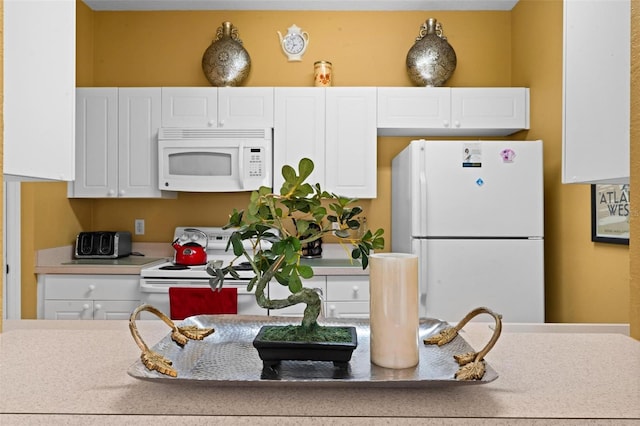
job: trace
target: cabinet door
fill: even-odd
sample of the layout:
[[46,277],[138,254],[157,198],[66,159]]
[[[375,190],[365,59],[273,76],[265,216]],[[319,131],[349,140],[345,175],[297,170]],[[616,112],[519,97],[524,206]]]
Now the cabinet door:
[[33,1],[4,1],[3,39],[4,93],[3,123],[4,127],[3,174],[19,177],[69,181],[74,180],[75,172],[74,106],[75,75],[76,1]]
[[274,90],[272,87],[262,87],[258,88],[246,87],[222,87],[218,89],[218,127],[233,128],[250,128],[254,129],[271,128],[274,126]]
[[521,129],[529,129],[528,101],[529,89],[525,88],[452,88],[451,93],[451,129],[472,130],[464,134],[483,135],[487,133],[493,135],[507,135]]
[[90,300],[86,301],[78,300],[46,300],[44,303],[44,319],[63,320],[89,320],[93,319],[93,302]]
[[117,155],[118,143],[118,123],[117,110],[118,90],[114,88],[77,88],[76,93],[76,180],[69,183],[69,197],[96,197],[117,196],[118,176],[118,159]]
[[375,198],[377,194],[377,140],[376,117],[376,88],[372,87],[349,88],[345,87],[327,88],[326,99],[325,177],[327,190],[345,196],[360,198]]
[[129,320],[131,313],[141,304],[140,300],[124,301],[100,300],[96,300],[93,304],[93,319],[98,320]]
[[326,297],[327,301],[369,301],[369,276],[327,276],[327,286]]
[[[565,1],[564,5],[563,144],[562,183],[629,183],[630,169],[630,97],[631,5],[629,0],[613,1]],[[605,31],[594,30],[604,22],[612,22]]]
[[218,88],[212,87],[162,87],[162,127],[207,128],[214,128],[218,127],[217,119],[218,117]]
[[82,300],[140,300],[140,277],[137,275],[112,275],[56,274],[44,275],[43,286],[43,294],[44,300],[71,300],[75,299]]
[[340,302],[328,301],[326,304],[326,316],[330,318],[368,318],[370,309],[369,305],[369,301],[359,302]]
[[119,123],[118,160],[118,197],[162,197],[162,193],[158,188],[158,145],[157,136],[161,121],[161,88],[119,88],[118,109]]
[[281,170],[283,165],[290,165],[296,168],[300,159],[306,157],[312,159],[315,166],[314,171],[308,180],[313,184],[320,183],[324,189],[325,181],[325,96],[326,90],[322,88],[291,88],[275,87],[274,136],[274,191],[278,192],[282,186],[283,180]]
[[400,136],[414,136],[422,133],[423,129],[448,129],[450,125],[451,105],[451,88],[444,88],[381,87],[377,89],[377,126],[379,135]]

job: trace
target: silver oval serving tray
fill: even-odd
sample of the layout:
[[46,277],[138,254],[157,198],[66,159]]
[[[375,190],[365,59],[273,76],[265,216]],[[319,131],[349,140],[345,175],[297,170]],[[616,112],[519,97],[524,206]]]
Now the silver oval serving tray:
[[231,386],[267,386],[288,384],[298,386],[335,386],[424,387],[428,386],[485,384],[493,381],[499,376],[487,363],[485,375],[479,380],[458,380],[453,377],[460,367],[452,356],[475,350],[459,335],[445,346],[423,345],[423,339],[438,333],[443,329],[449,327],[448,323],[433,319],[421,319],[419,333],[419,363],[416,367],[404,369],[388,369],[371,364],[369,349],[369,319],[322,319],[322,325],[350,325],[356,327],[358,344],[347,369],[335,368],[331,362],[305,361],[283,361],[277,369],[263,369],[263,363],[252,343],[260,328],[267,324],[297,324],[300,320],[296,318],[223,315],[198,315],[186,319],[178,325],[194,325],[200,327],[213,327],[215,332],[201,341],[189,341],[182,349],[172,341],[169,334],[151,349],[171,360],[179,375],[174,378],[149,370],[138,360],[129,367],[128,374],[134,378],[163,383],[191,383],[200,385]]

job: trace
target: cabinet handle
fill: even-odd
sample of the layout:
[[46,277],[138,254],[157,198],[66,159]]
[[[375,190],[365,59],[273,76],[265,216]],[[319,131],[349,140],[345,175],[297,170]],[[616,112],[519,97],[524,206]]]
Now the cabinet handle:
[[89,305],[88,304],[84,304],[83,306],[83,310],[85,310],[85,311],[89,309]]
[[329,315],[330,317],[334,317],[336,312],[336,305],[329,305]]
[[218,124],[218,127],[222,128],[223,126],[224,128],[224,121],[220,121]]
[[216,124],[215,120],[209,120],[207,124],[210,127],[215,127],[215,123]]
[[115,195],[115,191],[112,189],[111,189],[107,192],[107,196],[111,197]]
[[444,120],[446,121],[443,122],[443,126],[446,128],[448,128],[450,125],[449,121]]
[[454,125],[456,128],[460,128],[460,124],[461,125],[459,121],[455,121],[454,124]]
[[101,304],[96,304],[95,306],[95,310],[99,310],[103,308],[102,307]]
[[119,196],[123,196],[125,195],[125,191],[124,190],[120,190],[119,192]]
[[88,286],[89,291],[94,291],[96,287],[94,287],[96,286],[92,284]]
[[358,296],[359,291],[359,287],[357,286],[353,286],[353,292],[355,297],[357,298]]

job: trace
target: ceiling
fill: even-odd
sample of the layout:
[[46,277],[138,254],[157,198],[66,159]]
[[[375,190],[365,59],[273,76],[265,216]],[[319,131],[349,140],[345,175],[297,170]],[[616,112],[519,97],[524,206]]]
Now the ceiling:
[[332,11],[356,11],[361,10],[376,11],[395,10],[399,11],[418,10],[427,10],[431,11],[444,10],[452,11],[457,10],[470,10],[474,11],[489,10],[495,10],[510,11],[519,0],[83,0],[90,8],[96,11],[138,11],[161,10],[299,10]]

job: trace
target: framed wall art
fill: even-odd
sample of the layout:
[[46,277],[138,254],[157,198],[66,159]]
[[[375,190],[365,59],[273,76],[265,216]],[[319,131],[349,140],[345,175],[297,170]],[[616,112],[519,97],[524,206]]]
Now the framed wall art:
[[595,184],[591,186],[591,219],[592,241],[619,244],[629,244],[630,195],[628,184]]

